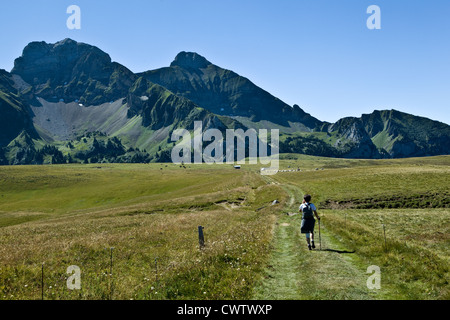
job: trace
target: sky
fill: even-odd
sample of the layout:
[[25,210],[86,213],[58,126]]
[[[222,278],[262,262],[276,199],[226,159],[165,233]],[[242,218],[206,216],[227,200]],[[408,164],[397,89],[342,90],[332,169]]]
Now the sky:
[[[216,65],[236,72],[290,105],[297,104],[304,110],[322,121],[334,122],[343,117],[367,114],[375,110],[394,109],[450,124],[450,0],[444,0],[200,0],[118,0],[114,1],[96,0],[2,0],[0,6],[0,68],[10,71],[25,46],[32,41],[44,41],[52,43],[68,38],[94,45],[108,53],[114,61],[121,63],[134,72],[139,72],[169,66],[179,51],[197,52]],[[81,8],[81,30],[68,30],[66,23],[68,18],[67,9],[72,4]],[[365,22],[372,16],[367,11],[369,5],[378,5],[381,13],[381,29],[370,30]]]

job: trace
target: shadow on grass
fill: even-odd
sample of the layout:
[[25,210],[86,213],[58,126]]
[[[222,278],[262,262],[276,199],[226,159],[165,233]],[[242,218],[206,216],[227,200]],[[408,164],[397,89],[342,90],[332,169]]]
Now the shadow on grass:
[[351,251],[342,250],[328,249],[321,249],[323,250],[319,250],[317,251],[322,251],[335,252],[340,254],[349,253],[347,254],[352,254],[356,252],[355,250]]

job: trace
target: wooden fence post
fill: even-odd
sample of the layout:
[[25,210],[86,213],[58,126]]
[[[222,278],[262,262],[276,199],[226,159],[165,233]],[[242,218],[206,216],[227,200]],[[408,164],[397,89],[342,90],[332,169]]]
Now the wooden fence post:
[[109,295],[110,293],[109,299],[112,300],[113,292],[113,257],[113,250],[116,248],[112,247],[110,249],[110,272],[109,277],[110,281],[109,282],[110,290]]
[[155,281],[157,284],[158,280],[158,271],[157,258],[155,258]]
[[204,235],[203,231],[204,227],[200,226],[198,228],[199,240],[199,244],[201,250],[205,245]]
[[41,300],[44,300],[44,263],[42,263],[41,276]]

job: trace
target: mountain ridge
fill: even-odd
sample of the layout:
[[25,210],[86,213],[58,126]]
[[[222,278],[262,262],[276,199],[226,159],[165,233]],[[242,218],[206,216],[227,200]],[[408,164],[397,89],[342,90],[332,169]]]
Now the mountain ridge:
[[[450,128],[447,124],[395,110],[378,110],[360,117],[345,117],[333,123],[322,121],[303,111],[298,105],[290,106],[241,75],[215,65],[198,53],[183,51],[177,54],[170,66],[138,73],[134,73],[124,66],[111,60],[110,56],[97,47],[68,39],[51,44],[44,42],[32,42],[24,48],[22,55],[16,59],[11,73],[0,69],[0,164],[14,164],[37,163],[46,158],[45,154],[38,154],[40,149],[50,154],[54,161],[73,160],[92,161],[84,155],[94,155],[96,161],[170,161],[170,150],[174,143],[170,141],[170,134],[177,128],[193,129],[193,121],[202,121],[205,129],[215,126],[222,130],[229,128],[258,129],[276,128],[280,130],[280,152],[290,152],[335,157],[362,158],[390,158],[449,154]],[[68,143],[82,150],[93,149],[89,153],[67,148]],[[100,146],[102,141],[116,151],[108,152]],[[122,154],[115,152],[123,149],[129,150]],[[107,155],[102,158],[102,151]]]

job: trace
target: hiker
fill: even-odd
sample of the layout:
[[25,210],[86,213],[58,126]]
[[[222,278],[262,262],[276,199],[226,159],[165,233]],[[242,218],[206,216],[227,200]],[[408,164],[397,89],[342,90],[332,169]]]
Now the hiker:
[[301,232],[302,234],[306,234],[306,240],[308,245],[308,249],[311,250],[315,248],[314,239],[314,230],[315,222],[314,215],[320,220],[317,210],[314,204],[310,203],[311,199],[311,195],[307,194],[304,197],[303,201],[299,208],[299,212],[302,213]]

